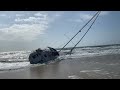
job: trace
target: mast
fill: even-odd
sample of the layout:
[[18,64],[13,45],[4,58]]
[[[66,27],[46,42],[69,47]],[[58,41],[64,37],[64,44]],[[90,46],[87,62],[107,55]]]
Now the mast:
[[85,29],[85,25],[86,27],[90,22],[91,21],[95,18],[94,17],[101,11],[97,11],[99,12],[95,13],[95,15],[83,26],[72,38],[61,48],[59,52],[65,48],[65,46],[67,46],[77,35],[81,32],[84,27]]
[[72,52],[74,48],[75,50],[75,48],[81,41],[85,36],[91,28],[95,22],[98,17],[100,13],[100,11],[98,14],[88,29],[81,39],[77,42],[75,46],[70,50],[70,55]]

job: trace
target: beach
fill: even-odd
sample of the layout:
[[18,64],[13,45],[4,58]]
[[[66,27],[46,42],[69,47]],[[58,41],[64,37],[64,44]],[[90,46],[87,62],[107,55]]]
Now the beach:
[[42,65],[32,66],[17,70],[11,70],[3,72],[0,72],[0,79],[120,79],[120,54],[113,54],[111,55],[105,55],[97,56],[87,57],[83,57],[77,58],[79,57],[72,59],[74,58],[69,58],[64,60],[56,61],[56,62],[45,65]]
[[120,32],[119,28],[120,28],[119,22],[120,16],[119,12],[105,11],[71,11],[67,12],[63,11],[62,12],[54,11],[56,12],[50,11],[51,12],[45,11],[30,11],[26,12],[24,11],[20,12],[18,11],[14,12],[2,11],[0,13],[1,22],[0,23],[0,79],[120,79]]

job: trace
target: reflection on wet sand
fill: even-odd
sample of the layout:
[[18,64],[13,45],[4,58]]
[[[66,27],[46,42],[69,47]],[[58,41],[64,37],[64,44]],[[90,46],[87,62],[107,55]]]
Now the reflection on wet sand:
[[47,79],[52,78],[54,78],[52,79],[57,78],[57,76],[60,72],[59,68],[60,70],[59,65],[60,62],[56,62],[54,63],[50,63],[52,64],[45,65],[34,67],[30,67],[29,71],[30,73],[30,77],[33,78],[41,78],[45,79],[46,78]]

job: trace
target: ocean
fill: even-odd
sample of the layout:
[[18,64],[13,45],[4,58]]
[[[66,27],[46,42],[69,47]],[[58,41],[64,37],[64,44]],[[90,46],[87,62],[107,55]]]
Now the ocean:
[[[116,78],[120,78],[120,45],[107,45],[103,46],[97,46],[79,47],[74,49],[72,54],[71,55],[65,54],[70,50],[68,49],[62,50],[58,59],[55,60],[44,64],[38,64],[34,65],[29,62],[28,58],[31,51],[16,51],[0,52],[0,74],[7,72],[13,72],[23,70],[28,70],[30,74],[30,72],[34,73],[34,75],[31,74],[31,76],[27,76],[24,78],[53,78],[57,79],[61,78],[66,79],[94,79],[92,78],[99,79],[103,79]],[[38,71],[36,70],[35,69],[35,68],[39,69]],[[34,71],[37,71],[37,74],[35,74],[36,72]]]

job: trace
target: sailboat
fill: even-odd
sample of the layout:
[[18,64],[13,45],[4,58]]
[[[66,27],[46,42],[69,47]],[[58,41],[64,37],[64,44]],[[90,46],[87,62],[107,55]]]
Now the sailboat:
[[59,53],[73,40],[86,26],[93,20],[92,24],[90,26],[86,32],[82,37],[74,46],[75,47],[72,47],[68,53],[69,54],[71,55],[72,52],[75,48],[85,36],[88,32],[92,26],[94,24],[100,13],[100,11],[99,11],[96,13],[95,14],[81,29],[67,42],[58,52],[55,48],[50,47],[46,47],[48,48],[42,50],[42,49],[39,48],[31,53],[29,56],[29,60],[31,64],[45,63],[46,62],[54,60],[58,58],[60,54]]
[[29,56],[29,60],[31,64],[44,63],[49,61],[52,60],[56,59],[59,55],[59,54],[56,49],[50,47],[46,47],[48,48],[43,50],[39,48],[31,53]]

